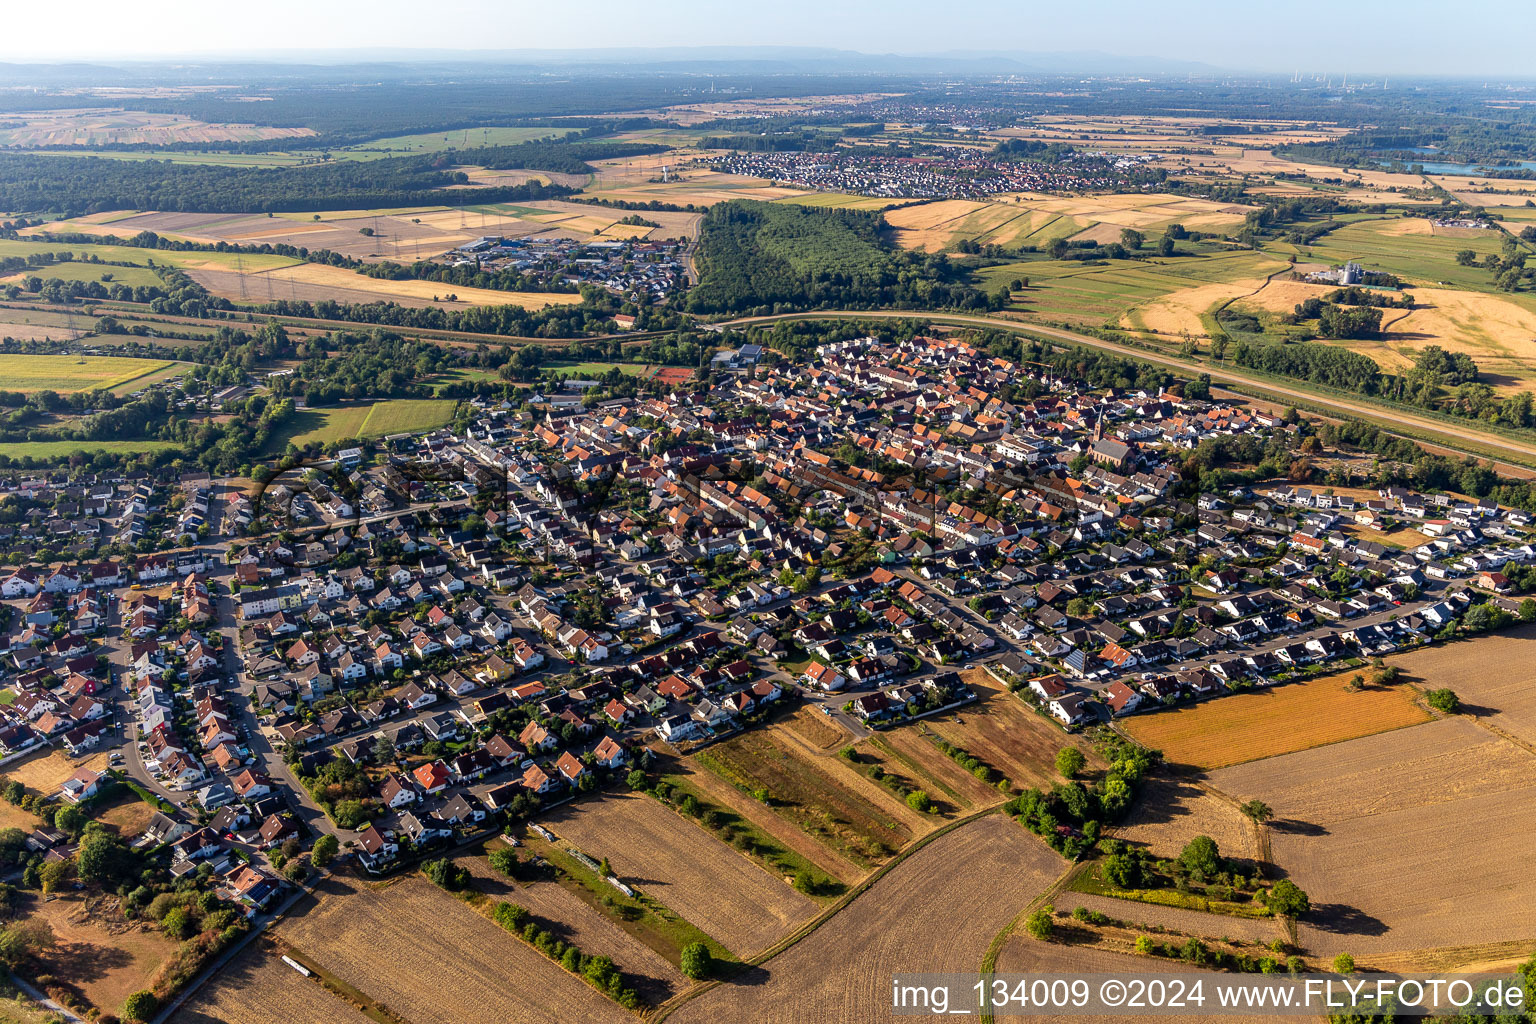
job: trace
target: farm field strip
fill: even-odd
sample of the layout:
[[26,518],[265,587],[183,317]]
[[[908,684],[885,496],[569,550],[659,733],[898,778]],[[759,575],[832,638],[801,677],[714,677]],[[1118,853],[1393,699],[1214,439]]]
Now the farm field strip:
[[[473,888],[494,901],[505,901],[525,907],[544,928],[590,955],[610,956],[626,977],[626,984],[632,985],[649,1004],[660,1004],[689,983],[672,963],[557,882],[545,879],[515,882],[495,873],[484,856],[461,856],[455,860],[474,875]],[[492,842],[489,847],[496,848],[500,844]]]
[[186,368],[190,365],[169,360],[113,356],[41,355],[0,353],[0,389],[29,393],[45,390],[67,393],[95,390],[113,390],[162,372]]
[[878,806],[819,769],[807,756],[798,755],[758,730],[718,743],[690,758],[744,792],[765,791],[773,811],[857,865],[868,869],[880,864],[914,837],[914,832],[889,809]]
[[1526,867],[1527,853],[1536,842],[1536,756],[1462,718],[1449,718],[1405,732],[1376,735],[1319,750],[1309,750],[1217,771],[1211,781],[1240,799],[1261,798],[1273,808],[1276,819],[1269,825],[1274,860],[1312,897],[1314,910],[1301,924],[1302,943],[1326,956],[1345,949],[1357,955],[1529,938],[1536,933],[1536,884]]
[[[1130,716],[1123,720],[1122,729],[1143,745],[1161,750],[1170,763],[1213,769],[1429,722],[1430,715],[1414,703],[1415,691],[1402,683],[1350,692],[1344,687],[1356,673],[1352,670],[1220,697],[1189,706]],[[1274,727],[1277,721],[1287,724],[1285,730]]]
[[546,817],[544,824],[594,859],[609,858],[618,877],[642,890],[744,958],[769,945],[816,914],[817,904],[698,826],[691,824],[657,801],[641,794],[587,801],[578,807],[563,808]]
[[728,1020],[773,1021],[788,1024],[886,1020],[875,1008],[889,1006],[891,974],[910,969],[974,973],[990,938],[1027,903],[1051,884],[1066,862],[1007,817],[991,815],[962,826],[913,853],[814,932],[761,966],[766,979],[748,986],[725,983],[682,1005],[669,1019],[684,1024]]
[[375,1020],[325,989],[318,980],[307,979],[281,960],[280,953],[269,943],[256,940],[198,990],[170,1019],[169,1024],[291,1024],[323,1009],[323,1019],[331,1024],[366,1024]]
[[317,899],[278,926],[278,936],[298,947],[327,971],[384,1003],[414,1024],[458,1024],[471,1019],[502,1019],[557,1024],[571,1020],[632,1022],[634,1017],[570,973],[426,879],[412,874],[380,885],[333,878],[322,885]]

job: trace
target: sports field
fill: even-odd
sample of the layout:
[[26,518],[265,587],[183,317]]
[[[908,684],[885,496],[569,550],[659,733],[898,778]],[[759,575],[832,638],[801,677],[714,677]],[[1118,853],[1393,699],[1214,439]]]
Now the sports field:
[[1149,747],[1162,750],[1167,761],[1211,770],[1427,722],[1431,715],[1413,702],[1418,693],[1407,685],[1369,686],[1355,693],[1345,688],[1356,672],[1351,670],[1306,681],[1219,697],[1176,710],[1157,711],[1127,718],[1122,728],[1135,739]]
[[403,433],[418,433],[438,428],[450,422],[457,403],[450,399],[390,399],[369,404],[350,405],[328,408],[298,410],[280,432],[274,432],[268,446],[269,450],[282,450],[290,442],[300,447],[312,443],[325,443],[352,438],[371,438]]
[[167,360],[101,356],[0,354],[0,389],[28,393],[50,390],[63,393],[124,388],[137,383],[141,387],[152,376],[159,379],[182,364]]

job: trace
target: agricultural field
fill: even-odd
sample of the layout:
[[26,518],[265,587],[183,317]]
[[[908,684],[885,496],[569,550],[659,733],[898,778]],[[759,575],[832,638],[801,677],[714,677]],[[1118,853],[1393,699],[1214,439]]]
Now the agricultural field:
[[944,814],[964,813],[994,804],[1004,798],[997,788],[982,781],[936,749],[929,726],[917,725],[883,731],[858,744],[856,748],[862,757],[880,765],[886,773],[906,780],[912,786],[926,791]]
[[372,403],[297,410],[279,431],[274,431],[269,447],[280,452],[290,442],[300,447],[313,443],[327,443],[344,439],[382,437],[403,433],[419,433],[438,428],[451,422],[457,402],[451,399],[388,399]]
[[[980,702],[925,720],[913,726],[930,748],[927,763],[937,767],[940,761],[955,764],[925,737],[929,732],[971,753],[1008,778],[1015,789],[1031,786],[1046,788],[1058,781],[1053,761],[1062,747],[1076,744],[1084,750],[1090,766],[1098,764],[1098,758],[1079,737],[1070,736],[1025,705],[1022,700],[998,685],[984,669],[973,669],[961,677],[982,698]],[[892,738],[905,729],[888,732]]]
[[1323,956],[1346,950],[1355,955],[1525,939],[1536,933],[1536,881],[1525,866],[1536,838],[1536,755],[1460,717],[1216,771],[1211,782],[1239,800],[1262,799],[1274,809],[1270,829],[1273,860],[1312,897],[1313,912],[1301,922],[1300,943]]
[[976,283],[988,292],[1026,278],[1029,287],[1014,291],[1009,309],[1048,320],[1084,326],[1111,326],[1176,335],[1184,330],[1204,334],[1201,315],[1220,302],[1257,291],[1269,275],[1286,268],[1284,263],[1251,251],[1219,250],[1207,255],[1143,260],[1113,260],[1089,265],[1078,261],[1031,260],[988,267],[975,273]]
[[500,1019],[558,1024],[574,1019],[597,1022],[632,1022],[633,1016],[527,944],[422,876],[412,874],[386,883],[369,883],[333,877],[276,929],[278,939],[289,943],[306,959],[415,1024],[460,1024],[465,1020]]
[[452,285],[423,280],[393,280],[369,277],[345,268],[313,263],[307,263],[254,273],[224,270],[193,270],[189,275],[214,294],[242,302],[262,302],[277,299],[315,302],[327,300],[343,303],[393,302],[407,306],[435,306],[451,309],[463,309],[475,306],[515,305],[531,309],[580,303],[579,294],[560,292],[514,292]]
[[[302,262],[294,258],[272,254],[245,254],[229,252],[149,249],[111,244],[49,242],[25,237],[0,240],[0,256],[28,256],[49,252],[59,261],[94,259],[106,263],[140,267],[170,265],[183,270],[220,269],[252,272],[296,265]],[[137,234],[141,227],[123,227],[124,221],[116,225],[105,225],[101,233],[122,237]],[[56,230],[73,230],[73,222],[56,222]],[[45,269],[53,272],[59,266],[56,262]],[[189,217],[204,216],[194,214],[163,215]],[[34,271],[39,276],[47,276],[44,272]],[[114,267],[104,267],[109,273]]]
[[64,985],[78,989],[85,998],[105,1012],[117,1013],[128,994],[147,987],[160,965],[178,945],[153,926],[129,921],[122,916],[116,895],[82,895],[68,890],[53,902],[44,902],[40,896],[28,895],[17,915],[45,921],[52,927],[58,943],[44,958],[37,973],[54,975]]
[[[526,204],[475,204],[473,190],[466,188],[464,205],[341,210],[267,215],[245,214],[116,211],[53,222],[26,229],[27,233],[70,231],[123,238],[148,230],[169,238],[211,244],[222,242],[244,246],[282,244],[333,251],[359,259],[408,263],[430,257],[485,236],[598,238],[689,237],[696,232],[700,214],[648,211],[644,217],[661,225],[658,229],[617,223],[631,212],[553,200],[532,201]],[[24,255],[45,251],[71,251],[80,256],[94,254],[103,260],[144,265],[149,259],[189,270],[221,271],[248,274],[298,265],[299,261],[288,257],[241,253],[179,252],[106,245],[31,242],[23,238],[0,243],[0,255]],[[350,287],[370,289],[388,282],[365,280]],[[248,298],[267,297],[254,289]],[[507,172],[484,172],[499,179]]]
[[187,364],[164,360],[109,356],[0,354],[0,389],[28,393],[49,390],[61,393],[70,393],[99,390],[137,390],[149,382],[186,369]]
[[356,159],[375,154],[394,156],[487,146],[503,146],[566,136],[576,129],[571,128],[502,126],[464,129],[444,132],[431,132],[382,138],[352,146],[337,148],[333,155]]
[[1253,824],[1239,812],[1237,802],[1194,781],[1160,772],[1147,781],[1129,817],[1117,830],[1117,837],[1145,846],[1158,857],[1175,858],[1188,841],[1199,834],[1213,838],[1225,856],[1254,860],[1260,856]]
[[[598,171],[584,192],[586,196],[642,203],[656,201],[680,205],[708,206],[733,199],[771,200],[805,197],[805,189],[776,186],[763,179],[728,174],[700,167],[685,165],[691,155],[686,151],[674,151],[670,153],[593,162]],[[642,216],[651,217],[650,212],[642,212]],[[663,167],[668,168],[663,182]]]
[[513,882],[491,869],[485,856],[462,856],[455,861],[474,875],[473,888],[494,901],[505,901],[524,906],[543,927],[590,954],[610,956],[625,975],[626,981],[649,1005],[657,1005],[690,984],[674,964],[625,930],[607,915],[591,906],[558,882],[546,879]]
[[792,739],[775,737],[767,730],[755,730],[713,745],[688,759],[746,794],[761,794],[772,811],[850,862],[866,870],[878,866],[913,839],[918,831],[910,819],[916,814],[890,794],[833,757],[812,754]]
[[286,1024],[305,1019],[320,1019],[337,1024],[366,1024],[374,1019],[327,990],[318,979],[306,978],[281,960],[279,947],[259,939],[246,948],[202,987],[170,1019],[170,1024]]
[[752,956],[816,914],[816,903],[715,837],[649,796],[635,794],[608,797],[557,810],[544,818],[543,824],[596,860],[608,857],[617,876],[646,893],[742,957]]
[[0,146],[15,148],[47,146],[78,146],[83,147],[134,144],[163,145],[171,143],[217,143],[291,138],[298,140],[313,136],[316,132],[306,128],[284,128],[247,124],[214,124],[179,115],[110,108],[81,108],[62,110],[7,112],[5,128],[0,128]]
[[901,201],[893,198],[859,196],[839,193],[812,192],[784,198],[776,201],[813,207],[869,210],[882,210]]
[[1036,838],[1002,815],[979,819],[937,838],[907,858],[811,935],[761,966],[751,984],[724,984],[682,1006],[671,1019],[687,1024],[727,1020],[797,1023],[886,1020],[877,1008],[890,1005],[890,975],[904,971],[975,972],[992,937],[1057,877],[1066,863]]
[[[1131,953],[1133,939],[1126,935],[1124,951],[1056,942],[1039,942],[1020,929],[1016,929],[1007,939],[998,955],[996,969],[999,974],[1025,974],[1068,975],[1089,973],[1126,975],[1164,973],[1173,969],[1164,961]],[[1167,1024],[1272,1024],[1274,1017],[1224,1014],[1171,1013],[1159,1015],[1158,1020]],[[1103,1024],[1104,1015],[1051,1014],[1052,1024]],[[1058,910],[1071,909],[1077,905],[1073,894],[1067,894],[1059,901]],[[1181,963],[1176,970],[1182,972],[1197,969]]]
[[[1345,688],[1356,672],[1348,670],[1299,682],[1217,697],[1192,706],[1133,715],[1123,720],[1122,729],[1143,745],[1161,750],[1168,762],[1211,770],[1428,722],[1430,714],[1415,703],[1416,691],[1404,684],[1369,686],[1355,693]],[[1276,728],[1276,722],[1285,722],[1285,729]]]
[[1396,274],[1412,285],[1441,286],[1487,292],[1494,291],[1494,277],[1487,269],[1457,265],[1455,252],[1466,249],[1478,253],[1480,258],[1500,251],[1503,237],[1499,231],[1435,227],[1425,218],[1388,217],[1361,219],[1348,223],[1306,245],[1276,242],[1266,248],[1283,258],[1294,252],[1301,260],[1338,265],[1354,259],[1367,268]]
[[740,822],[744,831],[753,830],[786,851],[791,861],[813,866],[839,882],[851,884],[867,875],[867,869],[844,856],[810,832],[801,829],[796,822],[758,801],[725,779],[691,759],[684,759],[675,763],[667,780],[685,786],[709,805],[717,807]]
[[1119,241],[1121,228],[1134,228],[1151,237],[1176,222],[1192,230],[1227,232],[1240,226],[1251,207],[1159,194],[1101,195],[1078,197],[1059,197],[1031,192],[999,196],[995,201],[945,200],[891,211],[886,219],[896,230],[896,241],[905,247],[934,252],[953,250],[962,240],[999,246],[1043,245],[1057,237],[1104,242]]
[[0,454],[11,459],[31,458],[41,460],[55,460],[64,459],[77,452],[91,453],[101,451],[124,453],[154,452],[177,447],[174,442],[146,440],[127,441],[107,440],[90,441],[38,441],[0,442]]
[[164,283],[156,273],[147,267],[124,267],[73,261],[42,266],[0,278],[0,284],[19,284],[27,277],[35,276],[44,279],[56,279],[89,283],[100,282],[106,285],[119,284],[134,286],[159,287]]
[[1389,659],[1389,663],[1401,668],[1410,681],[1426,689],[1447,687],[1459,694],[1466,714],[1485,724],[1536,748],[1536,659],[1536,626],[1527,625],[1459,642],[1431,646]]

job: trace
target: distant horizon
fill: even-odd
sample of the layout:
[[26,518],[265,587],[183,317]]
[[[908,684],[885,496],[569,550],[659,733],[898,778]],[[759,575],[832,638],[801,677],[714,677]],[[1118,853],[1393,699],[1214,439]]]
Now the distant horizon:
[[[1487,33],[1458,35],[1433,30],[1444,10],[1423,0],[1404,0],[1393,9],[1391,21],[1362,28],[1341,25],[1336,2],[1298,0],[1278,16],[1272,10],[1194,0],[1166,0],[1161,5],[1105,0],[1089,11],[1042,3],[972,0],[936,17],[931,7],[909,0],[853,0],[833,5],[802,0],[783,0],[771,9],[725,8],[698,0],[659,0],[643,7],[618,0],[587,0],[578,23],[542,4],[463,0],[448,18],[433,20],[406,0],[271,0],[258,12],[216,9],[190,0],[166,0],[151,20],[139,9],[106,0],[79,0],[65,29],[54,12],[34,5],[8,12],[8,32],[0,44],[0,62],[25,64],[183,62],[335,62],[346,55],[391,54],[394,62],[491,59],[508,54],[641,54],[647,52],[813,50],[876,59],[1049,61],[1053,73],[1072,73],[1062,58],[1083,57],[1085,73],[1115,64],[1124,73],[1165,73],[1171,64],[1203,66],[1211,73],[1390,76],[1524,81],[1536,76],[1518,48],[1489,45]],[[1503,39],[1536,38],[1536,6],[1512,0],[1490,0],[1479,8],[1479,20]]]

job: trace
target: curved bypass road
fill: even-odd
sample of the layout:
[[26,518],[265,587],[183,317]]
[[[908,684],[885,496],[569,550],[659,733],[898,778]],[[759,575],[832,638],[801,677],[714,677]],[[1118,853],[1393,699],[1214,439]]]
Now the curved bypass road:
[[[1213,382],[1240,385],[1306,402],[1333,412],[1368,421],[1391,431],[1394,425],[1413,428],[1431,437],[1410,437],[1406,439],[1435,444],[1438,440],[1452,447],[1457,440],[1503,450],[1536,464],[1536,442],[1521,442],[1503,436],[1419,416],[1348,401],[1206,365],[1133,348],[1067,330],[1015,320],[968,314],[947,314],[916,311],[823,311],[739,318],[725,323],[726,327],[741,327],[793,319],[920,319],[938,323],[969,325],[1040,335],[1109,352],[1192,375],[1208,374]],[[1511,463],[1508,467],[1529,474],[1530,465]]]

